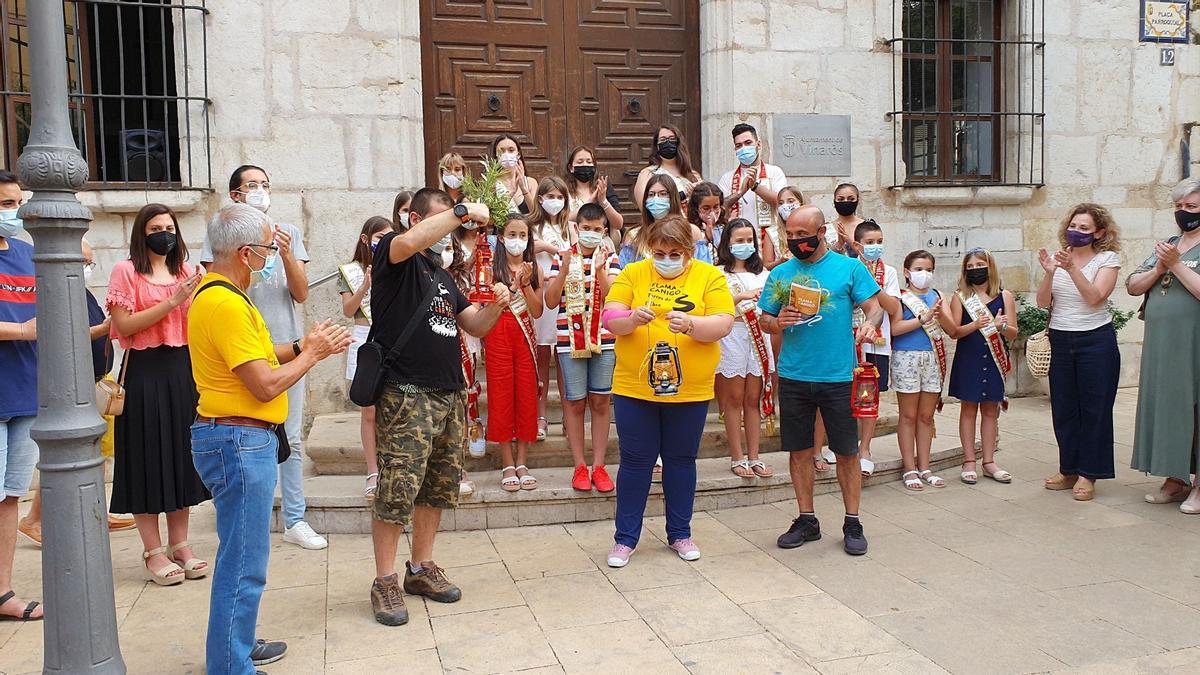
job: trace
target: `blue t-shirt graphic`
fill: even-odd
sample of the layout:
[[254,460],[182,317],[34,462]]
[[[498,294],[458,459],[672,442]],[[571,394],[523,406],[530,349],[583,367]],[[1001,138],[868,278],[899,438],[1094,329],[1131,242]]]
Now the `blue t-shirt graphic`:
[[793,282],[822,291],[822,301],[819,313],[801,324],[783,330],[783,346],[776,363],[780,377],[798,381],[832,383],[852,381],[855,358],[852,318],[854,308],[879,293],[881,289],[866,267],[859,261],[832,252],[828,252],[812,264],[793,258],[771,270],[758,305],[764,311],[776,316],[790,300],[790,287]]
[[[37,415],[37,343],[33,341],[5,340],[0,342],[0,369],[4,374],[4,384],[0,388],[0,420]],[[22,323],[34,318],[36,314],[35,271],[32,246],[24,241],[7,238],[8,248],[0,251],[0,321]]]

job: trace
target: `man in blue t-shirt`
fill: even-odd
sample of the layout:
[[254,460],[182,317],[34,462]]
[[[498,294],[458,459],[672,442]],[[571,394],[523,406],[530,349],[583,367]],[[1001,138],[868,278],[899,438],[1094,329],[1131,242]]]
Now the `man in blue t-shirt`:
[[[758,304],[764,313],[759,323],[766,332],[784,336],[778,363],[782,449],[790,451],[790,471],[801,514],[776,543],[782,548],[794,548],[821,537],[813,503],[815,472],[813,461],[815,416],[819,410],[832,450],[837,456],[837,475],[845,503],[844,548],[849,555],[863,555],[868,547],[858,515],[862,484],[858,453],[858,433],[850,402],[856,343],[875,340],[885,315],[875,296],[882,290],[863,264],[828,250],[825,238],[826,220],[818,207],[809,204],[793,210],[785,225],[788,248],[794,257],[772,270]],[[817,311],[806,315],[791,305],[792,285],[800,285],[799,293],[819,302]],[[855,332],[851,321],[855,306],[862,308],[868,320]]]

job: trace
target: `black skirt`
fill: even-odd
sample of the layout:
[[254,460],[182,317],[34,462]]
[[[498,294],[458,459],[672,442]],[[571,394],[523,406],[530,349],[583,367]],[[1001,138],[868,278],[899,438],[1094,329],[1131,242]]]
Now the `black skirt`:
[[211,498],[194,468],[191,452],[190,428],[196,417],[198,396],[192,376],[189,353],[186,347],[161,346],[149,349],[128,351],[125,356],[128,361],[125,377],[126,400],[123,414],[115,420],[114,471],[110,509],[114,513],[152,514],[165,513],[193,506]]

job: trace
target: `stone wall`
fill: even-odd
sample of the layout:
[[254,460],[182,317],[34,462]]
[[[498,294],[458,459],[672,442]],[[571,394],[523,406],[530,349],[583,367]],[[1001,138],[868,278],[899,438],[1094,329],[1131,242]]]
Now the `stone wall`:
[[[751,121],[769,140],[773,114],[803,112],[850,114],[853,120],[852,175],[793,181],[830,214],[833,185],[848,178],[863,187],[864,213],[877,218],[887,229],[890,262],[896,264],[930,229],[961,228],[968,246],[984,245],[998,252],[1007,288],[1024,290],[1037,281],[1036,249],[1051,244],[1055,225],[1068,205],[1090,199],[1113,207],[1126,236],[1126,265],[1134,265],[1174,227],[1165,193],[1179,177],[1181,124],[1200,120],[1200,47],[1180,45],[1175,69],[1157,66],[1158,46],[1137,43],[1137,3],[1120,0],[1046,0],[1046,187],[1036,190],[889,190],[893,151],[890,119],[893,64],[890,46],[893,0],[701,0],[701,64],[704,173],[715,178],[733,165],[728,129],[739,120]],[[231,169],[246,161],[266,167],[273,182],[272,217],[301,227],[311,254],[310,279],[332,272],[349,254],[360,224],[371,215],[388,215],[395,191],[421,185],[424,175],[418,3],[389,0],[272,0],[259,3],[209,0],[207,67],[211,110],[212,192],[95,192],[81,195],[96,216],[92,231],[102,283],[113,263],[124,258],[133,214],[147,201],[165,201],[179,210],[186,242],[198,252],[207,219],[229,199],[224,188]],[[309,379],[308,414],[344,409],[344,361],[336,358],[318,367]],[[314,289],[306,306],[307,321],[342,316],[333,283]],[[1122,335],[1127,383],[1136,375],[1141,327],[1135,322]],[[950,285],[953,265],[943,265],[941,286]],[[198,44],[198,26],[191,25],[189,39]],[[1118,291],[1121,305],[1137,304]]]
[[[1156,241],[1176,232],[1167,194],[1181,176],[1180,143],[1185,122],[1200,122],[1200,45],[1176,45],[1177,65],[1172,69],[1158,65],[1160,44],[1138,43],[1139,3],[1120,0],[1046,0],[1045,5],[1045,187],[1033,190],[1011,188],[891,190],[893,154],[892,106],[893,54],[886,40],[892,35],[894,0],[702,0],[701,57],[704,174],[714,178],[734,166],[729,129],[742,120],[757,126],[764,141],[770,140],[774,113],[850,114],[852,118],[852,175],[790,181],[832,216],[832,188],[845,179],[856,183],[863,191],[862,213],[879,221],[886,230],[889,263],[898,265],[930,230],[962,230],[965,247],[982,246],[996,252],[1006,287],[1015,291],[1032,290],[1041,278],[1037,249],[1056,246],[1057,225],[1071,204],[1092,200],[1112,209],[1123,233],[1125,274],[1143,260]],[[1141,323],[1134,320],[1122,334],[1123,384],[1136,384],[1141,342]],[[957,258],[940,260],[937,284],[950,289],[957,274]],[[1132,309],[1139,303],[1119,289],[1113,296],[1118,305]],[[1193,172],[1200,171],[1200,151],[1192,150]],[[1200,150],[1200,133],[1193,132],[1192,147]]]

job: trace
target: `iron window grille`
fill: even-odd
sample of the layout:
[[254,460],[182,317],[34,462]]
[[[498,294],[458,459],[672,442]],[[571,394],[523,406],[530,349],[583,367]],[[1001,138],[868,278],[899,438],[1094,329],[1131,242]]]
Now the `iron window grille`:
[[[211,189],[210,114],[211,101],[208,96],[206,0],[62,0],[65,14],[70,119],[77,146],[89,165],[89,189]],[[3,77],[0,133],[4,134],[4,167],[12,167],[28,140],[31,118],[28,39],[25,8],[29,2],[54,0],[0,0],[0,17],[6,42],[0,54]]]
[[893,165],[892,188],[922,186],[1040,186],[1044,184],[1045,54],[1044,0],[893,0],[892,37],[888,41],[893,53],[893,108],[888,114],[893,124]]

